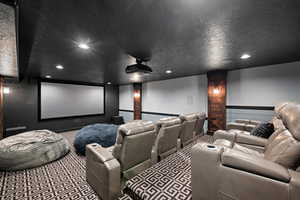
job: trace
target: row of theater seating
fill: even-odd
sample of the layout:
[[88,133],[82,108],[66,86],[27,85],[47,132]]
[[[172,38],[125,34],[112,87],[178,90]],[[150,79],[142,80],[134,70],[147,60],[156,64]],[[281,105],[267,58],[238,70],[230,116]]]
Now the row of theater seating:
[[129,122],[119,127],[116,144],[112,147],[108,148],[104,148],[97,144],[91,144],[86,146],[86,154],[87,158],[86,163],[86,175],[87,181],[100,197],[104,200],[116,199],[120,194],[124,182],[137,174],[150,167],[158,161],[177,151],[178,148],[182,148],[197,139],[199,136],[204,134],[203,127],[206,117],[206,113],[194,113],[161,119],[155,123],[143,120],[137,120]]
[[198,199],[209,200],[214,199],[259,200],[275,199],[286,200],[296,200],[300,199],[300,103],[294,103],[286,102],[275,107],[275,115],[271,121],[273,123],[275,131],[268,139],[258,137],[250,135],[247,131],[252,125],[247,121],[239,121],[234,123],[231,127],[236,129],[224,130],[220,130],[214,133],[214,140],[213,144],[205,143],[198,143],[192,149],[192,195],[193,199]]

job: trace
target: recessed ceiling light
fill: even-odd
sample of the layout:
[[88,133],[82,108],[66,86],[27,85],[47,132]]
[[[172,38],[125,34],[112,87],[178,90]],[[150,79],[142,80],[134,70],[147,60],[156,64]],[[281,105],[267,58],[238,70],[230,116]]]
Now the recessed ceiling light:
[[44,76],[47,78],[51,78],[51,76],[49,75]]
[[166,70],[165,73],[167,74],[171,74],[172,72],[172,70]]
[[57,65],[56,68],[61,70],[65,68],[61,65]]
[[108,85],[111,85],[111,82],[107,82]]
[[78,43],[78,47],[82,49],[88,50],[90,47],[89,48],[88,44],[84,43],[80,43],[79,45]]
[[248,54],[244,54],[239,58],[243,59],[247,59],[251,57],[252,56]]

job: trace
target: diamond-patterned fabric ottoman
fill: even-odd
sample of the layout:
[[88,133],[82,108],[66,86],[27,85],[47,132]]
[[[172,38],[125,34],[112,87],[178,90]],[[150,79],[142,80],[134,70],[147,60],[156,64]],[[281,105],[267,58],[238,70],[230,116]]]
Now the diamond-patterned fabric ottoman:
[[174,199],[183,200],[188,200],[192,199],[191,176],[191,148],[194,144],[190,144],[183,149],[173,154],[155,165],[136,176],[126,182],[124,192],[134,200],[154,200],[169,199],[176,200]]

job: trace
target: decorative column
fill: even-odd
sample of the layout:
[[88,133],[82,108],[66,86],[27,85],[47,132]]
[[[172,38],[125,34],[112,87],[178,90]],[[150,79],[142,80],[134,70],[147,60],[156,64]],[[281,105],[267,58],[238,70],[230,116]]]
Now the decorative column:
[[216,130],[220,130],[221,129],[225,130],[226,128],[226,92],[227,72],[225,71],[217,71],[213,72],[209,72],[207,75],[208,81],[208,134],[212,135]]
[[3,94],[4,86],[3,87],[4,82],[4,78],[0,76],[0,140],[4,138],[4,108],[3,104],[4,104]]
[[142,110],[142,83],[134,83],[133,86],[133,90],[134,106],[134,120],[141,120],[142,118],[141,112]]

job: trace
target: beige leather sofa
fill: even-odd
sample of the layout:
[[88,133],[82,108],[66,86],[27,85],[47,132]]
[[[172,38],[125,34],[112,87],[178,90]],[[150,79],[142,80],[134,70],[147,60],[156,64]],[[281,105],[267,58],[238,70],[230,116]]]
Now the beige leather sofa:
[[[195,145],[192,149],[192,198],[198,200],[217,200],[221,199],[248,200],[278,200],[300,200],[300,104],[289,103],[282,108],[276,110],[277,118],[275,121],[276,129],[269,139],[259,139],[254,136],[241,137],[233,132],[224,136],[221,140],[219,135],[214,144],[202,143]],[[236,143],[238,141],[244,143],[251,144],[251,148],[246,147]]]
[[238,119],[233,122],[228,123],[226,129],[228,130],[235,129],[243,131],[251,132],[257,125],[261,123],[261,121],[252,120],[244,119]]
[[[250,133],[258,124],[262,123],[261,121],[245,119],[238,119],[233,122],[228,123],[226,127],[226,130],[238,130],[243,131],[244,134],[246,134],[250,135]],[[275,106],[275,113],[278,113],[283,107],[287,105],[288,102],[283,102],[285,103],[281,103]],[[277,116],[276,115],[272,118],[274,119],[275,117],[275,120]],[[272,119],[271,124],[273,121]]]
[[182,126],[179,137],[180,139],[180,146],[183,147],[193,142],[195,133],[194,134],[195,130],[196,124],[198,117],[196,113],[193,113],[189,114],[184,114],[179,116],[182,122]]
[[178,147],[178,139],[181,128],[182,127],[180,118],[176,117],[170,117],[166,118],[163,118],[156,122],[158,134],[153,149],[153,154],[152,154],[154,163],[155,162],[159,161],[162,159],[177,151]]
[[86,146],[86,175],[87,181],[90,185],[103,200],[110,200],[117,199],[120,194],[123,182],[131,178],[142,171],[148,168],[152,165],[151,152],[156,138],[157,132],[155,124],[149,121],[138,120],[119,126],[116,144],[112,147],[108,148],[104,148],[97,144],[91,144]]

